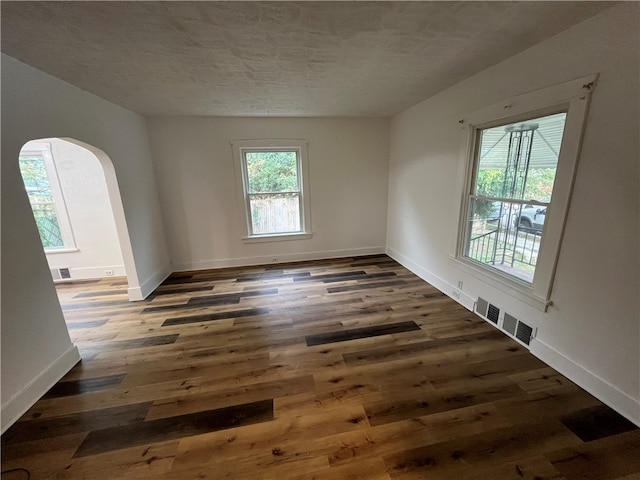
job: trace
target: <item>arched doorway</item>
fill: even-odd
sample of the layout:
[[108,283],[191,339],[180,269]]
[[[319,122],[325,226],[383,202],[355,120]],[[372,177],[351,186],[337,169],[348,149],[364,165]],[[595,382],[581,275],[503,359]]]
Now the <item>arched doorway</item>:
[[[27,142],[20,151],[20,163],[23,180],[29,171],[35,175],[26,187],[31,200],[36,222],[54,280],[98,278],[123,275],[127,277],[129,298],[133,300],[131,292],[137,292],[138,283],[132,251],[120,193],[114,167],[107,154],[100,149],[78,140],[64,137],[39,139]],[[37,195],[44,192],[48,195]]]

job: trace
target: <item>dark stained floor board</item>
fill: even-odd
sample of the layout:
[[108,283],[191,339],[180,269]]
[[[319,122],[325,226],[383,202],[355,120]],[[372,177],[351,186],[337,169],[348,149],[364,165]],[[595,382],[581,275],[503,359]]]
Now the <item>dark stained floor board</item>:
[[411,479],[448,480],[640,480],[638,435],[640,431],[505,335],[385,255],[370,256],[173,273],[146,301],[126,302],[123,278],[59,285],[57,289],[72,338],[84,359],[2,436],[2,470],[25,468],[33,479],[287,479],[379,480]]
[[419,330],[419,327],[412,321],[398,323],[352,329],[339,331],[333,331],[326,333],[306,336],[306,341],[308,346],[312,346],[321,345],[329,343],[341,342],[370,337],[384,335],[407,332],[410,331]]
[[68,381],[62,381],[53,386],[42,398],[56,398],[89,393],[110,388],[119,384],[126,375],[121,374],[104,377],[92,378]]
[[258,315],[269,313],[269,309],[245,309],[241,310],[236,310],[232,311],[199,315],[179,317],[172,318],[165,320],[162,324],[162,326],[171,326],[212,321],[223,319],[235,318]]
[[637,429],[631,422],[607,406],[601,405],[574,412],[561,418],[562,423],[585,442],[588,442],[610,436],[630,431]]
[[273,400],[266,400],[251,403],[202,412],[143,422],[137,422],[132,424],[91,431],[73,456],[79,457],[111,451],[141,445],[180,438],[239,426],[273,420]]

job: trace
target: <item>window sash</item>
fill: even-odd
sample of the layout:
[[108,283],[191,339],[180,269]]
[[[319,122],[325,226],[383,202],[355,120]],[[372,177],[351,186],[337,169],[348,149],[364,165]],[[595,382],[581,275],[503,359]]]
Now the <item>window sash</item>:
[[[247,237],[242,240],[247,241],[252,239],[266,241],[270,238],[275,240],[279,238],[286,240],[293,239],[293,236],[301,238],[311,235],[310,227],[308,194],[306,190],[308,182],[306,167],[306,142],[293,140],[248,140],[244,141],[231,142],[233,148],[239,182],[239,187],[244,205]],[[257,153],[259,152],[284,152],[295,153],[296,159],[296,188],[273,192],[249,192],[247,153]],[[282,228],[264,232],[254,228],[255,224],[254,213],[252,207],[252,201],[260,196],[273,198],[292,197],[297,199],[297,208],[295,214],[295,228]],[[287,238],[289,234],[291,238]]]
[[[43,247],[46,252],[55,252],[59,250],[73,249],[76,248],[72,229],[56,168],[51,151],[51,145],[46,142],[30,144],[29,149],[21,150],[19,157],[33,157],[42,159],[45,168],[47,179],[51,193],[51,200],[43,200],[41,196],[39,200],[35,200],[33,196],[27,193],[32,209],[44,206],[52,205],[60,232],[60,236],[62,240],[62,245],[45,247],[43,242]],[[34,219],[38,213],[34,211]]]
[[[551,304],[551,293],[570,202],[587,114],[592,94],[597,85],[598,73],[514,97],[506,101],[494,104],[473,113],[460,120],[464,132],[461,145],[461,185],[459,201],[460,208],[459,225],[455,251],[450,257],[457,267],[520,300],[543,311]],[[567,112],[562,144],[558,160],[553,192],[553,206],[549,205],[544,230],[544,242],[540,249],[533,283],[529,285],[484,265],[477,265],[465,255],[470,198],[476,175],[478,142],[479,133],[486,128],[514,123],[538,116],[550,115],[562,112]],[[543,202],[524,200],[526,204],[538,205]],[[514,199],[498,199],[514,203]]]

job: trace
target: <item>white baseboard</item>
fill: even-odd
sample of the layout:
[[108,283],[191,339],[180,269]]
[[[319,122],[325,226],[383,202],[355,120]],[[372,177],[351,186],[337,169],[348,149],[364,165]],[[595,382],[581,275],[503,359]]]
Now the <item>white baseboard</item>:
[[[124,265],[114,265],[112,266],[106,266],[71,268],[69,269],[71,277],[68,279],[53,280],[57,283],[60,282],[68,281],[89,279],[106,278],[113,276],[126,276]],[[106,275],[105,271],[112,271],[114,275]],[[65,267],[51,267],[54,268],[67,268]]]
[[573,361],[542,341],[534,338],[530,345],[531,353],[571,380],[585,390],[612,408],[635,424],[640,426],[640,399],[635,399]]
[[273,263],[273,258],[277,257],[277,263],[282,263],[313,260],[370,255],[381,254],[385,253],[385,249],[383,246],[362,248],[316,252],[307,252],[301,253],[269,255],[207,261],[193,262],[174,263],[173,266],[174,271],[199,270],[262,265]]
[[59,357],[40,374],[31,381],[25,387],[6,402],[1,409],[1,433],[3,433],[25,413],[30,408],[54,385],[82,359],[76,346],[73,345]]
[[130,301],[140,301],[145,299],[149,295],[173,272],[170,264],[167,264],[158,270],[153,274],[139,286],[129,287],[127,291]]
[[444,280],[438,277],[393,249],[387,246],[386,251],[388,255],[406,268],[445,294],[472,312],[474,308],[475,300]]

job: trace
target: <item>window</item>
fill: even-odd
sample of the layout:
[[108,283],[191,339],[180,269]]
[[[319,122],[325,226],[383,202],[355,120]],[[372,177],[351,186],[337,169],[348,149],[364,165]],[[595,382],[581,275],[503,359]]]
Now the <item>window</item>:
[[28,150],[24,149],[20,152],[19,161],[19,166],[23,180],[30,202],[42,244],[47,253],[74,250],[75,246],[66,208],[51,154],[49,144],[39,144],[29,143]]
[[551,201],[559,153],[563,135],[566,113],[562,112],[521,122],[487,128],[479,128],[476,132],[476,140],[474,174],[470,192],[464,253],[465,257],[492,267],[528,284],[532,284],[544,229],[547,209]]
[[466,172],[465,189],[462,205],[456,259],[459,265],[494,285],[543,310],[550,304],[550,295],[573,183],[588,104],[597,76],[593,76],[524,95],[476,113],[463,121],[468,148],[465,156]]
[[306,143],[297,141],[246,141],[233,143],[237,175],[241,180],[238,191],[242,191],[242,202],[245,207],[247,226],[247,239],[259,240],[292,239],[310,235],[306,171]]

